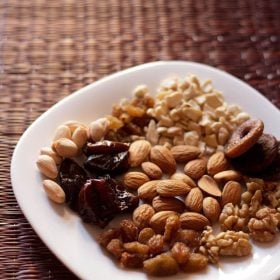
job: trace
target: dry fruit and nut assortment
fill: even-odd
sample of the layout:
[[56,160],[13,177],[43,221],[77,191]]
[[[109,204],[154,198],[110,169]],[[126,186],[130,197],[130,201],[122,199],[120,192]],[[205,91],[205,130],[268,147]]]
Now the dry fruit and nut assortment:
[[[78,213],[84,222],[105,228],[99,239],[99,243],[117,260],[122,267],[141,268],[150,275],[163,276],[175,274],[179,271],[190,272],[206,269],[208,263],[217,264],[222,256],[246,256],[251,254],[252,249],[251,240],[259,242],[268,242],[273,240],[279,229],[280,223],[280,146],[278,141],[273,135],[265,133],[263,120],[252,119],[236,105],[230,105],[225,102],[222,93],[213,88],[211,81],[201,82],[196,76],[189,76],[184,79],[174,78],[163,81],[154,97],[150,95],[148,87],[141,85],[135,88],[132,99],[122,99],[120,103],[113,106],[111,114],[95,120],[87,126],[77,121],[69,121],[59,126],[55,132],[51,147],[42,147],[37,163],[39,169],[48,179],[43,181],[44,188],[50,199],[57,203],[66,203],[72,209]],[[108,223],[117,215],[122,213],[131,213],[130,219],[122,219],[117,228],[108,228]],[[214,224],[220,225],[220,232],[215,234],[212,228]]]

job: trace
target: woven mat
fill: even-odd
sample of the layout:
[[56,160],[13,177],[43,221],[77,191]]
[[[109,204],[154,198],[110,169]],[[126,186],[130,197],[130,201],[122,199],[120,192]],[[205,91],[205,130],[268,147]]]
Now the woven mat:
[[60,99],[81,87],[115,71],[146,62],[158,60],[189,60],[206,63],[228,71],[250,84],[266,96],[273,103],[280,108],[280,95],[279,91],[280,77],[280,1],[276,0],[251,1],[189,0],[153,0],[149,1],[133,0],[86,0],[82,1],[70,0],[1,0],[0,5],[0,245],[0,279],[76,279],[76,277],[63,266],[45,246],[36,235],[18,207],[12,191],[9,172],[11,155],[16,142],[24,131],[37,117]]

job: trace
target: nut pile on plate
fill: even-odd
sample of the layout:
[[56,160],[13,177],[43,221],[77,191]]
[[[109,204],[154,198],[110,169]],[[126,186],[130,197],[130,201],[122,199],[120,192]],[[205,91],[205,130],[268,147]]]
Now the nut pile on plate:
[[[264,125],[261,120],[253,120],[236,105],[229,105],[224,101],[222,93],[213,88],[210,80],[202,83],[194,76],[189,76],[184,79],[172,78],[162,83],[154,98],[149,95],[149,89],[143,85],[136,87],[132,98],[121,100],[119,104],[113,106],[112,114],[95,120],[87,126],[75,121],[70,121],[58,127],[50,147],[42,148],[37,163],[38,168],[48,179],[43,181],[44,189],[51,200],[58,203],[66,203],[81,216],[84,222],[88,222],[103,228],[117,215],[127,212],[132,213],[131,219],[123,219],[117,228],[108,228],[100,235],[99,242],[123,267],[142,268],[149,274],[159,276],[173,275],[180,271],[191,272],[205,269],[209,263],[217,264],[221,256],[246,256],[251,254],[252,248],[250,238],[260,242],[271,242],[280,229],[280,146],[276,138],[269,134],[263,133]],[[213,224],[220,224],[221,232],[214,234],[212,228]]]

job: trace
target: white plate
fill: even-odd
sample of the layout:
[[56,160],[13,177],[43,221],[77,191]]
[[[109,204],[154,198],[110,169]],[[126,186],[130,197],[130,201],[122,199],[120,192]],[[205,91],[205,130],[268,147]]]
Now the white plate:
[[[192,73],[203,79],[212,78],[215,87],[223,92],[228,103],[236,103],[253,116],[262,119],[265,124],[265,130],[280,138],[279,122],[280,118],[279,110],[275,107],[255,90],[240,80],[224,72],[208,66],[196,63],[171,61],[150,63],[131,68],[104,78],[80,90],[59,102],[36,120],[25,132],[18,143],[14,152],[11,168],[12,185],[18,202],[24,214],[36,232],[55,255],[70,269],[78,276],[83,279],[108,279],[112,277],[116,280],[134,279],[135,280],[151,278],[139,271],[127,270],[120,269],[102,250],[95,240],[98,230],[93,226],[83,224],[78,216],[65,207],[56,205],[50,202],[42,189],[42,178],[35,164],[40,148],[49,145],[53,134],[56,127],[65,121],[73,119],[88,123],[96,118],[110,113],[112,104],[118,102],[123,97],[129,97],[134,87],[139,84],[147,84],[153,92],[159,85],[162,80],[174,74],[183,77],[187,74]],[[279,262],[280,256],[279,246],[280,242],[279,238],[273,244],[258,246],[254,246],[252,257],[244,258],[229,258],[223,261],[220,267],[209,266],[208,271],[196,274],[179,274],[169,279],[277,279],[280,275],[280,266]]]

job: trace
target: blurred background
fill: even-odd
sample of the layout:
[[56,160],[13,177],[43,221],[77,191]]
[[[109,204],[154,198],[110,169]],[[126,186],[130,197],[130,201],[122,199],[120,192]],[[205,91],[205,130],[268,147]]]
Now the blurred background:
[[172,0],[83,0],[0,0],[0,245],[0,279],[77,279],[54,256],[39,239],[22,214],[17,204],[12,191],[9,172],[10,160],[14,147],[24,130],[41,114],[62,98],[76,90],[104,76],[123,69],[146,62],[161,60],[182,60],[202,62],[227,71],[253,86],[280,109],[280,0]]

